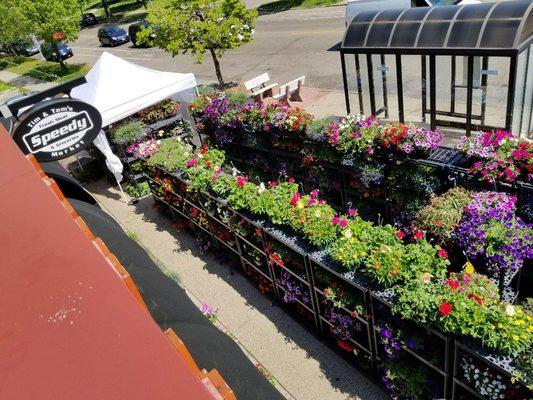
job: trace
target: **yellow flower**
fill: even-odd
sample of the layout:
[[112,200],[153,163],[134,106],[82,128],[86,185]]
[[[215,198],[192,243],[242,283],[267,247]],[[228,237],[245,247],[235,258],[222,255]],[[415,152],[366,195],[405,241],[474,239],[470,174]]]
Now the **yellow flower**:
[[300,200],[299,202],[298,200],[297,206],[298,208],[303,209],[305,206],[304,202]]
[[471,275],[475,272],[475,271],[474,267],[471,262],[469,262],[469,261],[465,263],[465,268],[464,270],[466,274]]
[[515,341],[518,341],[519,340],[519,336],[518,335],[514,335],[512,336]]
[[505,326],[501,323],[499,323],[498,326],[498,328],[502,328]]

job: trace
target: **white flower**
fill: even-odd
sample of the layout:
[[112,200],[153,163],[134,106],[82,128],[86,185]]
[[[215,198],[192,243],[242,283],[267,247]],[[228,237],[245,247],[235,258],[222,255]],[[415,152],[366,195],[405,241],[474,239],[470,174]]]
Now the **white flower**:
[[348,239],[352,237],[352,233],[350,229],[346,229],[344,232],[345,239],[346,238]]
[[314,215],[315,215],[316,218],[320,218],[321,214],[320,210],[317,210]]
[[509,304],[505,306],[505,312],[510,316],[514,316],[515,314],[515,307]]
[[266,188],[263,182],[261,182],[258,190],[258,193],[261,194],[265,192]]
[[232,170],[232,176],[236,177],[238,175],[238,171],[237,168],[233,167]]
[[242,41],[243,39],[244,41],[244,36],[242,34],[238,34],[237,37],[237,39]]
[[244,27],[243,25],[244,29],[248,30],[249,29],[249,25],[245,24],[244,23]]

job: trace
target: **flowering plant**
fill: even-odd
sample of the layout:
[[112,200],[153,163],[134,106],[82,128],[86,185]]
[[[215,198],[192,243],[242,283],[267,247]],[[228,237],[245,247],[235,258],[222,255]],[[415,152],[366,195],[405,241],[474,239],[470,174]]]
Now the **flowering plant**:
[[422,323],[428,323],[438,327],[446,332],[452,332],[466,335],[479,340],[488,347],[510,354],[528,349],[533,343],[533,318],[525,313],[521,308],[500,302],[498,287],[489,279],[483,275],[475,273],[470,274],[465,272],[460,274],[452,273],[446,280],[425,280],[423,274],[420,278],[408,281],[402,286],[397,286],[398,301],[393,310],[400,313],[403,317],[412,318]]
[[410,125],[400,123],[384,125],[378,134],[377,140],[383,148],[391,150],[408,155],[418,152],[426,153],[439,147],[443,141],[443,134],[439,131],[432,131]]
[[429,204],[418,211],[416,218],[417,224],[419,228],[427,232],[432,238],[436,239],[438,243],[447,244],[451,241],[452,233],[460,222],[465,206],[472,202],[471,193],[465,189],[458,187],[449,190],[445,193],[439,196],[432,196],[429,201]]
[[176,116],[180,109],[180,104],[172,99],[166,99],[159,103],[146,109],[139,111],[139,114],[143,122],[147,124],[152,124],[158,121]]
[[507,131],[498,130],[489,132],[478,132],[473,136],[469,137],[463,136],[456,148],[474,162],[470,168],[470,172],[480,175],[483,180],[493,184],[497,180],[509,182],[513,182],[522,176],[529,180],[533,175],[533,145],[530,141],[517,138]]
[[161,141],[159,140],[150,139],[143,142],[134,142],[126,148],[126,152],[138,157],[147,158],[155,154],[159,151]]
[[304,288],[300,282],[289,273],[285,271],[281,271],[279,278],[276,281],[282,288],[284,292],[283,301],[287,303],[295,302],[298,300],[305,304],[310,304],[310,296],[308,290]]
[[339,284],[334,280],[330,285],[323,290],[323,294],[326,300],[331,303],[334,307],[339,308],[345,308],[351,310],[352,313],[359,316],[364,317],[365,312],[363,303],[359,302],[353,294],[350,289],[343,288],[345,287]]
[[367,117],[360,115],[349,115],[339,121],[341,122],[333,121],[331,122],[328,133],[328,139],[330,144],[344,153],[356,155],[362,157],[366,157],[373,154],[375,145],[375,139],[380,127],[379,122],[373,117]]
[[516,207],[516,198],[503,193],[493,192],[481,192],[473,194],[471,203],[465,207],[461,221],[452,235],[458,245],[463,248],[467,256],[473,260],[480,261],[490,273],[495,274],[507,270],[515,271],[521,268],[525,259],[533,257],[532,239],[533,235],[532,226],[527,224],[515,215]]

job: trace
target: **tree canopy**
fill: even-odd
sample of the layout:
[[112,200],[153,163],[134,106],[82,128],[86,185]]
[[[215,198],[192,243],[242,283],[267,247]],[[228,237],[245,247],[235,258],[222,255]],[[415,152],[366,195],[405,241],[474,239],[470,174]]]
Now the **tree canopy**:
[[[238,47],[251,41],[254,33],[254,22],[257,17],[257,10],[247,10],[245,4],[240,0],[172,0],[167,6],[157,5],[149,10],[148,19],[154,28],[155,36],[152,43],[173,55],[192,53],[198,63],[202,62],[208,51],[212,55],[218,80],[220,85],[224,84],[218,59],[227,51]],[[145,31],[140,34],[141,40],[148,40],[149,32]]]

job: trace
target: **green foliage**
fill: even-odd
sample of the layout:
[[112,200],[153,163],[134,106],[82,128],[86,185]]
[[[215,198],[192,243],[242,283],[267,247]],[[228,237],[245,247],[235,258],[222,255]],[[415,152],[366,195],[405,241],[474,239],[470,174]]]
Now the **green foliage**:
[[284,182],[269,190],[262,194],[259,198],[259,204],[256,210],[269,216],[273,223],[278,224],[291,224],[292,211],[293,207],[290,203],[291,198],[298,190],[298,185],[294,183]]
[[2,0],[0,3],[0,45],[7,45],[22,37],[29,35],[31,31],[30,26],[30,22],[28,18],[26,6],[27,6],[27,0],[23,1],[17,0]]
[[339,4],[341,2],[338,0],[276,0],[262,5],[257,9],[261,12],[278,12],[288,10],[294,8],[309,8]]
[[176,116],[180,109],[180,104],[172,99],[166,99],[159,103],[139,112],[143,123],[152,124],[158,121]]
[[228,93],[228,97],[229,101],[239,107],[244,105],[245,104],[249,101],[249,94],[245,92],[230,92],[232,93]]
[[123,122],[112,128],[111,133],[111,139],[114,143],[122,145],[128,145],[137,140],[141,139],[143,130],[145,126],[142,122],[135,120],[127,120]]
[[[157,5],[149,9],[148,19],[153,26],[157,26],[155,38],[150,40],[158,47],[168,52],[174,56],[179,54],[192,53],[198,63],[202,62],[207,52],[210,52],[213,57],[219,83],[223,85],[223,81],[217,59],[227,51],[238,47],[251,41],[254,33],[254,21],[257,16],[257,10],[247,10],[245,4],[240,0],[172,0],[167,6]],[[152,27],[141,31],[138,37],[141,42],[149,40],[149,36],[152,32]]]
[[64,34],[60,41],[65,42],[77,39],[80,28],[81,15],[78,0],[17,0],[23,9],[24,16],[28,20],[29,32],[41,37],[48,43],[54,43],[57,41],[52,37],[58,32]]
[[[472,337],[479,340],[487,347],[510,354],[523,352],[533,345],[533,319],[519,307],[498,302],[498,289],[495,284],[486,277],[479,274],[469,275],[465,274],[451,274],[449,279],[445,280],[412,279],[397,287],[398,301],[394,308],[394,312],[399,313],[404,317],[414,319],[422,323],[439,327],[443,331]],[[441,307],[444,303],[449,305],[449,313],[441,313]]]
[[451,240],[451,235],[460,221],[464,207],[471,202],[471,191],[458,187],[449,190],[441,196],[434,196],[430,199],[429,204],[422,208],[417,214],[417,221],[418,227],[434,238],[440,243],[447,243]]
[[192,148],[182,141],[172,138],[161,139],[159,152],[151,156],[146,162],[148,166],[159,166],[171,172],[181,171],[185,170],[186,163],[192,156]]
[[233,207],[238,210],[245,209],[249,209],[256,201],[258,196],[258,192],[259,186],[251,182],[247,182],[241,187],[236,184],[232,187],[232,192],[227,196],[228,203]]
[[322,138],[327,138],[327,132],[332,122],[338,121],[338,117],[333,116],[323,118],[314,120],[308,127],[306,133],[308,137],[313,139]]
[[150,194],[150,187],[147,181],[144,181],[136,183],[131,183],[126,186],[126,190],[129,195],[130,196],[134,198],[141,198]]

